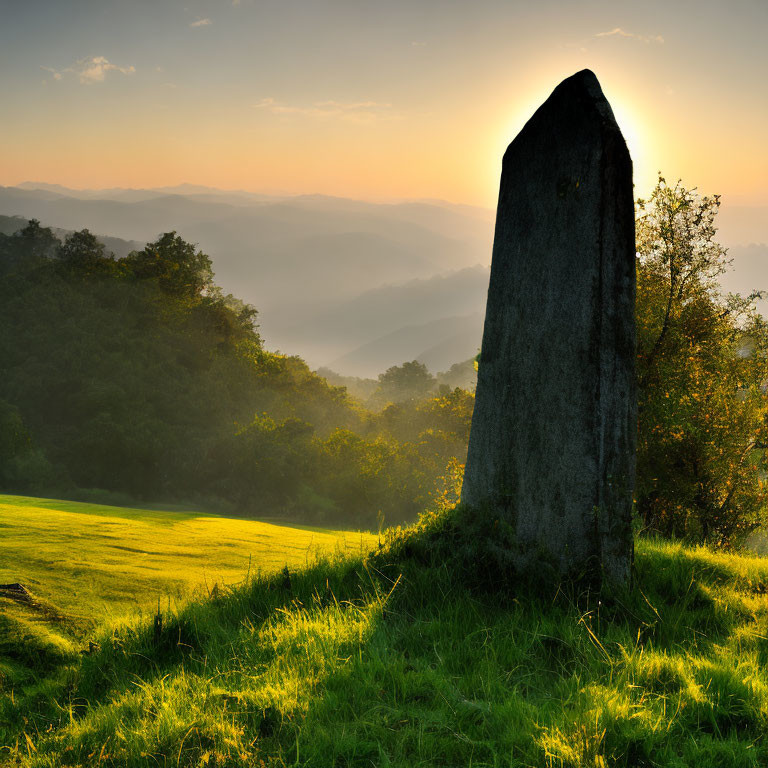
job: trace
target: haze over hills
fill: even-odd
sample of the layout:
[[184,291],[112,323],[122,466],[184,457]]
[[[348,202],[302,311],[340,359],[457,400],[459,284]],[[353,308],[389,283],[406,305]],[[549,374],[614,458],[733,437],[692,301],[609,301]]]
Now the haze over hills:
[[768,206],[752,206],[728,205],[727,198],[720,207],[717,218],[718,233],[716,239],[728,248],[728,255],[732,260],[731,268],[720,279],[725,290],[748,295],[758,290],[766,292],[766,297],[756,302],[759,309],[764,316],[768,316]]
[[[64,230],[87,228],[109,240],[106,245],[119,255],[173,229],[212,256],[217,281],[223,289],[256,306],[266,346],[305,358],[313,367],[328,366],[342,374],[369,377],[405,360],[420,359],[436,372],[475,354],[480,344],[495,214],[491,210],[430,200],[390,203],[377,203],[318,195],[279,196],[185,184],[151,189],[74,190],[57,184],[26,182],[15,187],[0,187],[0,213],[38,219],[45,225]],[[729,206],[726,199],[718,213],[719,240],[730,249],[734,269],[722,278],[725,289],[745,293],[768,286],[768,207]],[[768,313],[768,301],[761,302],[761,310]]]
[[409,360],[417,360],[423,363],[432,371],[445,372],[453,363],[466,360],[478,353],[482,337],[484,312],[478,312],[470,315],[443,317],[417,325],[405,326],[367,343],[332,361],[328,366],[335,371],[349,371],[352,376],[373,377],[377,369],[382,370]]
[[[379,287],[350,298],[300,309],[290,317],[277,310],[272,319],[284,328],[279,335],[280,343],[285,349],[300,348],[311,349],[318,359],[326,361],[331,368],[354,376],[369,377],[406,360],[419,359],[435,372],[446,370],[450,365],[475,355],[479,347],[489,274],[488,267],[478,266],[399,284]],[[425,359],[426,353],[441,344],[446,347],[443,354],[434,352]],[[467,330],[460,334],[462,324]]]

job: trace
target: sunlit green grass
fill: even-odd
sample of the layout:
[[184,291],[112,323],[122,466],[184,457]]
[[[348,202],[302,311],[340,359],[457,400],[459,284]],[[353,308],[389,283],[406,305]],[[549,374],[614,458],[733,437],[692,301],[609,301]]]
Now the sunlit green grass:
[[137,608],[150,609],[160,600],[162,606],[194,594],[243,581],[248,574],[271,573],[287,565],[290,569],[310,563],[318,554],[367,549],[375,538],[367,534],[295,527],[194,512],[135,509],[34,498],[0,495],[0,583],[20,582],[36,595],[51,602],[67,616],[100,620],[107,616],[119,618]]
[[0,738],[6,735],[3,713],[26,717],[13,703],[20,690],[31,692],[44,706],[79,660],[81,648],[88,648],[96,633],[106,631],[106,627],[151,620],[160,605],[163,612],[180,610],[189,599],[223,591],[232,585],[288,567],[290,571],[313,562],[319,555],[367,550],[376,539],[369,534],[333,531],[222,517],[193,511],[135,509],[15,496],[0,496],[0,584],[21,583],[32,593],[33,604],[16,601],[0,594]]
[[211,598],[205,596],[165,616],[160,630],[147,620],[104,632],[90,654],[68,654],[43,645],[39,657],[48,667],[4,699],[0,732],[6,758],[27,766],[376,766],[606,766],[667,766],[715,768],[768,765],[768,561],[657,541],[638,540],[634,589],[599,598],[570,590],[504,585],[500,591],[478,589],[467,566],[484,570],[484,582],[493,583],[488,563],[404,557],[397,547],[368,560],[358,554],[339,555],[284,577],[261,577]]

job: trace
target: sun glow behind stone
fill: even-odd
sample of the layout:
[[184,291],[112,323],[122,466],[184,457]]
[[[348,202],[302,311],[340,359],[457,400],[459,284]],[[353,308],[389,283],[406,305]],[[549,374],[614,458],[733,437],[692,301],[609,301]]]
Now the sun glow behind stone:
[[640,197],[648,195],[655,184],[658,170],[653,164],[658,162],[658,155],[651,130],[638,115],[637,111],[633,109],[629,100],[619,96],[609,97],[614,115],[627,145],[632,159],[635,195]]
[[[635,191],[636,196],[643,196],[648,194],[655,184],[658,170],[659,152],[650,127],[640,116],[642,112],[633,107],[631,98],[615,93],[609,88],[603,88],[628,148],[632,159]],[[495,155],[498,159],[498,163],[494,165],[488,184],[498,190],[500,167],[500,160],[509,144],[533,115],[546,97],[539,93],[533,91],[526,94],[507,120],[503,121],[494,139]]]

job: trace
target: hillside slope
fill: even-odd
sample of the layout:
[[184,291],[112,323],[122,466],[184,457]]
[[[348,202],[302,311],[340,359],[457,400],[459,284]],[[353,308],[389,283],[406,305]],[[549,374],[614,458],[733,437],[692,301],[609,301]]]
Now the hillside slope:
[[22,723],[27,732],[39,729],[38,709],[56,705],[52,698],[79,667],[82,649],[93,650],[93,640],[120,625],[142,624],[159,610],[181,611],[188,600],[226,593],[233,584],[248,583],[249,579],[267,577],[286,567],[292,572],[324,556],[361,552],[371,547],[376,538],[369,534],[321,529],[223,517],[191,509],[139,509],[16,496],[0,495],[0,526],[2,533],[0,552],[0,764],[8,757],[10,746],[21,734],[8,725]]
[[459,562],[439,561],[416,531],[369,560],[356,556],[318,564],[286,578],[259,579],[171,614],[159,629],[146,623],[107,634],[84,656],[46,646],[40,653],[39,679],[5,696],[0,716],[4,757],[25,766],[101,765],[268,766],[681,766],[719,767],[764,765],[768,755],[764,735],[768,717],[767,561],[648,540],[638,542],[634,591],[599,600],[564,589],[550,591],[512,585],[490,567],[472,574]]
[[376,539],[371,534],[339,531],[220,516],[192,509],[141,509],[0,494],[3,556],[0,560],[0,583],[21,583],[67,616],[101,620],[106,616],[121,616],[136,609],[153,610],[159,598],[165,606],[168,597],[175,602],[197,594],[206,594],[216,583],[221,588],[244,581],[250,573],[274,573],[286,565],[292,569],[309,563],[318,555],[346,551],[359,552]]

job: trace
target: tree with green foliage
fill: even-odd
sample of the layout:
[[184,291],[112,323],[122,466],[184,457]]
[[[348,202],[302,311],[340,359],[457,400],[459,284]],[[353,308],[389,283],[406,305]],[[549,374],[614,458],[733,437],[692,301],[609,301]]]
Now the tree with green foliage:
[[134,251],[121,261],[123,269],[137,279],[155,279],[164,292],[183,299],[198,299],[205,290],[212,287],[213,276],[211,259],[193,244],[185,241],[173,231],[164,234],[140,251]]
[[24,273],[35,269],[47,263],[54,254],[60,244],[50,228],[42,227],[37,219],[31,219],[26,226],[10,235],[0,238],[0,274]]
[[722,545],[729,545],[767,521],[768,488],[764,480],[768,439],[768,406],[765,387],[768,380],[768,330],[753,306],[753,297],[724,296],[717,280],[728,264],[726,250],[717,243],[715,220],[720,198],[701,196],[678,183],[670,187],[662,176],[649,199],[637,201],[638,290],[637,295],[637,340],[639,396],[639,430],[636,499],[638,511],[647,529]]
[[0,399],[0,484],[7,486],[12,485],[16,479],[15,465],[18,459],[27,453],[30,448],[31,441],[18,409],[5,401]]
[[56,474],[41,450],[34,445],[18,409],[4,400],[0,400],[0,488],[21,491],[45,492],[53,488],[57,480]]
[[424,397],[435,387],[436,379],[429,371],[426,365],[414,360],[404,363],[400,366],[392,366],[385,372],[379,375],[379,386],[372,399],[382,403],[391,402],[395,403]]
[[114,254],[107,252],[103,243],[87,229],[71,233],[56,249],[56,258],[63,269],[73,274],[78,274],[82,276],[93,275],[104,275],[114,270],[115,266]]

